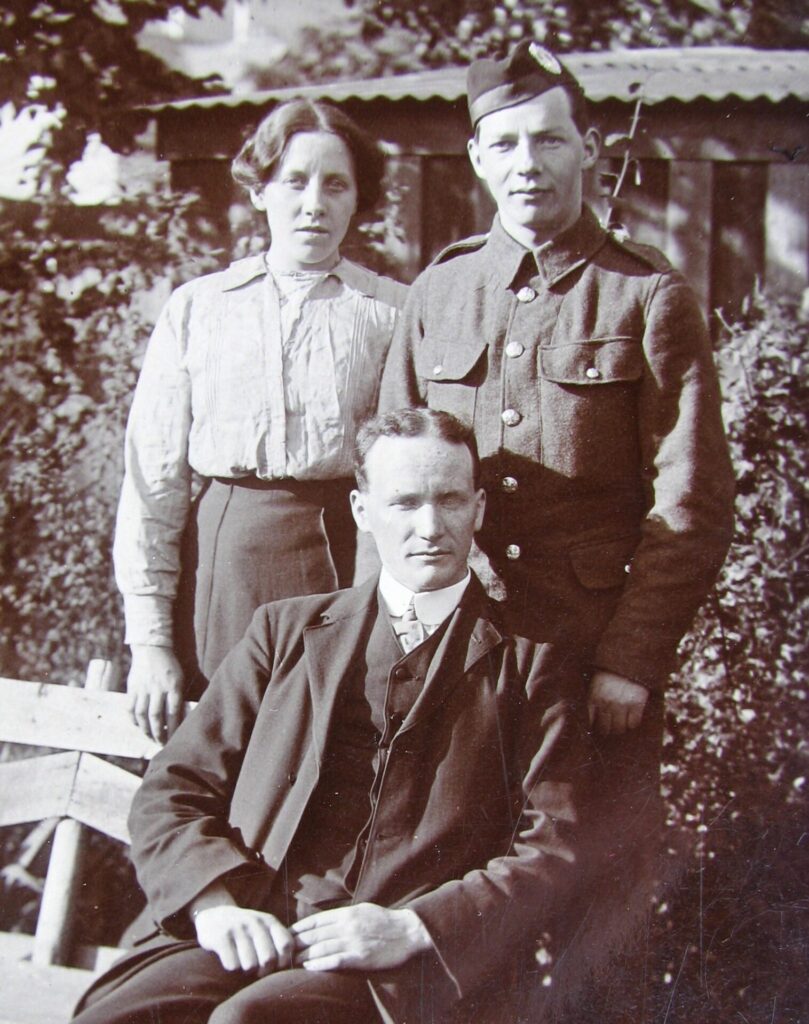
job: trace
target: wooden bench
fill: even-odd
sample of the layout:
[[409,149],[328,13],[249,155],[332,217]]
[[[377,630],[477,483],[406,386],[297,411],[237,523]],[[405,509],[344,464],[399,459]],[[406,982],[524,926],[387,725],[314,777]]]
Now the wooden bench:
[[0,678],[0,741],[50,750],[46,753],[0,762],[0,827],[39,822],[27,838],[16,863],[3,868],[3,890],[20,874],[36,886],[28,871],[38,853],[50,840],[51,849],[34,936],[0,931],[0,1024],[66,1024],[78,997],[96,976],[123,953],[119,948],[86,946],[74,933],[72,917],[81,882],[82,856],[90,828],[122,842],[128,843],[127,815],[141,776],[102,759],[103,755],[132,759],[143,764],[160,748],[137,728],[130,719],[126,694],[114,692],[118,675],[109,661],[91,660],[83,688]]

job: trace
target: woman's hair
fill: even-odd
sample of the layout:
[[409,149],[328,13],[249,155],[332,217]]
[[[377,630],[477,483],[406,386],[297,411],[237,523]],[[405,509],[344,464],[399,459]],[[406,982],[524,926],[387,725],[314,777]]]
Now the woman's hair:
[[379,199],[384,168],[384,155],[379,146],[346,115],[339,109],[325,102],[294,99],[278,106],[264,118],[244,144],[232,163],[231,172],[234,179],[247,190],[260,191],[276,171],[293,136],[301,132],[328,132],[340,138],[347,147],[351,155],[358,196],[356,209],[361,212],[371,209]]

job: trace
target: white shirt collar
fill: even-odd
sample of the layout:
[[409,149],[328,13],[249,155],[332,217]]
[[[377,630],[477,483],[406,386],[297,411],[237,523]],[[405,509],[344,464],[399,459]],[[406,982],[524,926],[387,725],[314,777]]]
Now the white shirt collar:
[[437,626],[453,613],[460,602],[471,578],[469,570],[461,581],[448,587],[430,591],[415,593],[401,584],[383,567],[380,574],[379,589],[389,613],[397,618],[403,616],[412,599],[417,617],[426,626]]

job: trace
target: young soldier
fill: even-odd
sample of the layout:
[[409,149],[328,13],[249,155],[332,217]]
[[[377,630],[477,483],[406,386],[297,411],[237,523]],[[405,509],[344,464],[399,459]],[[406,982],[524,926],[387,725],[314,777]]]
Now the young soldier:
[[521,607],[546,635],[575,642],[588,660],[592,674],[590,705],[597,729],[604,735],[621,734],[640,725],[651,693],[650,718],[659,717],[659,695],[672,668],[677,646],[722,564],[731,537],[733,485],[709,340],[694,292],[657,250],[620,240],[605,230],[582,200],[582,177],[597,160],[599,145],[579,83],[554,56],[534,43],[522,42],[505,61],[477,60],[468,71],[468,103],[474,134],[467,145],[471,163],[498,205],[491,233],[448,247],[412,286],[383,375],[381,409],[411,404],[450,411],[473,425],[481,455],[489,505],[479,543],[506,584],[510,602]]

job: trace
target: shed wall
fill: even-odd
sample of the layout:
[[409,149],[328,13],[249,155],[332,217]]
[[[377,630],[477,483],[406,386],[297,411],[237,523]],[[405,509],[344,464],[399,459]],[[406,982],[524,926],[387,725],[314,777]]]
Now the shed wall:
[[[707,314],[720,308],[727,319],[737,315],[756,278],[777,291],[798,294],[809,284],[809,107],[791,98],[776,104],[766,100],[744,101],[731,97],[723,101],[666,102],[644,109],[631,152],[638,163],[638,182],[625,185],[619,206],[620,218],[635,240],[660,247],[693,283]],[[464,103],[439,99],[394,101],[380,98],[369,102],[352,99],[341,104],[348,114],[386,144],[391,154],[391,176],[398,190],[401,236],[393,254],[392,272],[408,282],[449,242],[487,229],[493,210],[491,200],[473,174],[465,153],[469,127]],[[179,188],[199,187],[214,210],[223,215],[239,195],[226,174],[228,163],[244,136],[268,108],[234,107],[161,111],[157,146],[162,157],[172,161],[174,182]],[[633,105],[610,100],[594,107],[594,119],[605,137],[628,130]],[[614,170],[623,148],[618,143],[615,157],[605,152],[598,170]],[[590,185],[589,198],[603,210],[596,181]]]

